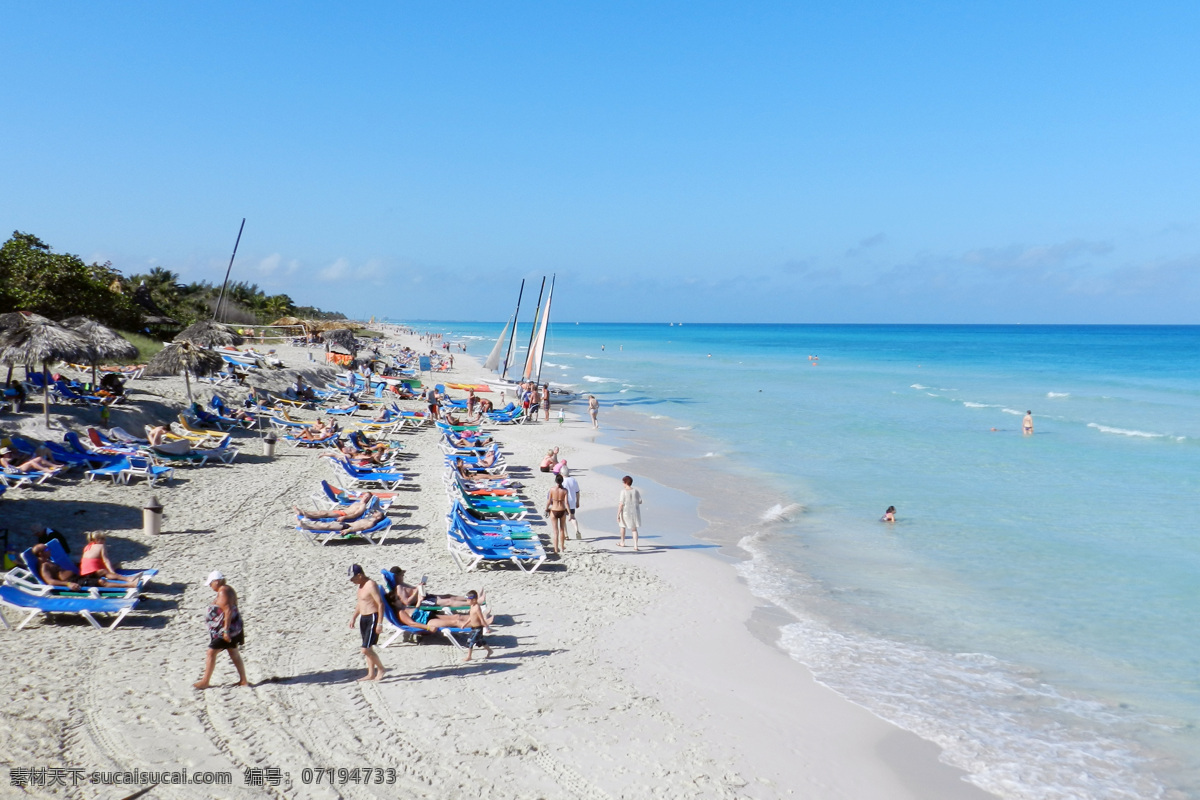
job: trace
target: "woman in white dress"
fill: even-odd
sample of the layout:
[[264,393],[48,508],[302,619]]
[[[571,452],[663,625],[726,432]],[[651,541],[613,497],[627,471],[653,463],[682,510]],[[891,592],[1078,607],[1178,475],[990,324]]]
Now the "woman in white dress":
[[622,479],[624,486],[618,499],[617,517],[620,533],[619,547],[624,547],[626,528],[632,529],[634,551],[638,551],[638,533],[640,525],[640,506],[642,501],[639,490],[632,486],[633,478],[627,475]]

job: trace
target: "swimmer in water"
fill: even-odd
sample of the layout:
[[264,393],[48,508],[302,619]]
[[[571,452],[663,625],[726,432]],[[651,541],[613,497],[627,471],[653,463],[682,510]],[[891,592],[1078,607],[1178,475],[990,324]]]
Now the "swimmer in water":
[[1026,414],[1023,420],[1023,431],[1024,435],[1031,435],[1034,433],[1034,429],[1031,410],[1026,412]]
[[895,522],[895,514],[896,510],[894,506],[889,506],[880,521],[887,522]]

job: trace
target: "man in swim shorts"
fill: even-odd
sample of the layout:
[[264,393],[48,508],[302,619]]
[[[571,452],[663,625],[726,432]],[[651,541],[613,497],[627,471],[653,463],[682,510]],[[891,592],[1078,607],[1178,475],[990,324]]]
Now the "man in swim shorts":
[[1034,429],[1031,410],[1028,410],[1023,420],[1023,431],[1024,435],[1033,435]]
[[357,587],[355,612],[349,624],[349,628],[354,628],[357,621],[361,639],[361,651],[367,664],[367,675],[358,680],[381,680],[386,671],[373,648],[378,641],[382,625],[384,613],[377,584],[366,577],[361,566],[353,563],[348,569],[349,580]]
[[366,491],[353,503],[347,506],[326,510],[305,511],[296,506],[292,506],[296,516],[303,517],[305,522],[312,520],[334,520],[347,523],[357,520],[363,516],[374,497],[372,492]]

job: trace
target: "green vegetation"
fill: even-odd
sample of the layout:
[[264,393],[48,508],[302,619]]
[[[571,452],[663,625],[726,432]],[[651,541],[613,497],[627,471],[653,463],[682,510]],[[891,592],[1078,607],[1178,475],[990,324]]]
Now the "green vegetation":
[[[111,327],[126,330],[144,329],[143,319],[150,312],[134,298],[146,299],[182,327],[212,316],[220,294],[220,286],[204,282],[184,284],[176,272],[157,266],[147,273],[125,276],[109,263],[88,265],[76,255],[53,253],[48,245],[33,235],[17,231],[0,248],[0,313],[19,310],[33,312],[57,320],[76,315],[89,316]],[[247,325],[264,325],[286,315],[312,319],[345,319],[344,315],[308,306],[298,307],[287,294],[267,295],[254,284],[235,282],[228,285],[222,306],[221,321]]]
[[140,327],[142,312],[121,289],[120,273],[109,264],[86,264],[77,255],[52,253],[50,247],[35,236],[14,231],[13,236],[0,247],[0,312],[24,310],[54,319],[60,319],[77,315],[87,315],[113,327]]
[[[123,281],[130,294],[144,283],[152,300],[163,312],[185,326],[202,319],[211,318],[220,295],[220,286],[204,282],[185,284],[179,282],[179,275],[167,269],[155,267],[149,273],[132,275]],[[239,324],[263,325],[285,316],[298,316],[311,319],[344,318],[343,314],[322,311],[312,307],[298,307],[287,294],[267,295],[254,284],[234,281],[228,285],[222,307],[221,320]]]
[[138,333],[123,330],[118,332],[138,348],[138,355],[135,359],[125,362],[115,362],[118,363],[128,363],[143,364],[147,362],[165,346],[161,339]]

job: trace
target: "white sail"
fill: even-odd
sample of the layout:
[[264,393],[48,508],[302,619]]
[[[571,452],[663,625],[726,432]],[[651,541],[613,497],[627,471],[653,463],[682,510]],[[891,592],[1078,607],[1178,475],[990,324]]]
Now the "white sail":
[[545,342],[548,331],[549,318],[553,291],[553,282],[542,311],[536,335],[528,356],[524,376],[526,380],[536,379],[540,377],[542,361],[544,354]]
[[[505,378],[507,372],[512,366],[516,359],[516,346],[511,347],[506,360],[500,372],[502,378]],[[517,333],[519,322],[514,314],[513,323],[513,330],[510,339],[513,343],[517,341]]]
[[484,368],[490,371],[499,371],[501,356],[501,352],[504,346],[509,326],[512,322],[511,317],[506,323],[502,332],[498,338],[493,349],[490,353],[484,364]]

